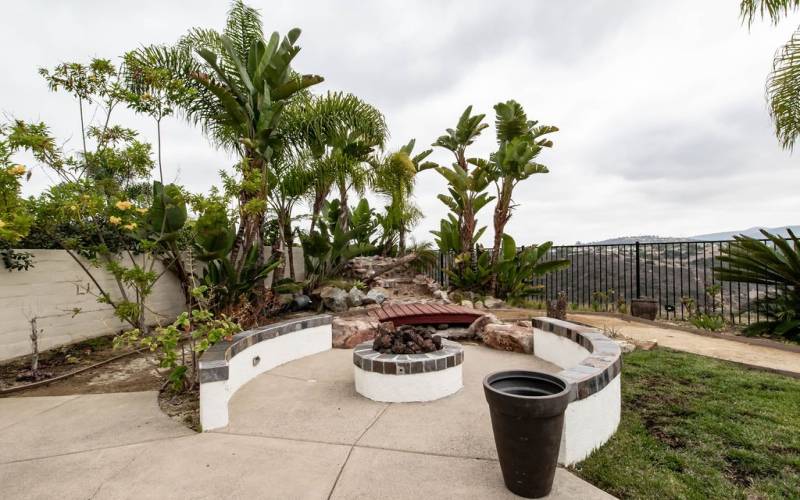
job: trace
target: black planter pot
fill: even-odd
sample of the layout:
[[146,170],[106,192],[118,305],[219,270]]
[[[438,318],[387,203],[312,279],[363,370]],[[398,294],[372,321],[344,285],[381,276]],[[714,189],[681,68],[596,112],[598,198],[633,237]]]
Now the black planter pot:
[[490,410],[494,437],[505,484],[509,490],[518,495],[529,498],[540,498],[550,493],[557,465],[565,412],[570,398],[570,384],[562,378],[545,373],[526,371],[502,371],[488,375],[483,382],[485,394]]
[[635,317],[651,320],[655,320],[658,310],[658,303],[654,298],[648,297],[639,297],[641,298],[632,299],[631,304],[631,314]]

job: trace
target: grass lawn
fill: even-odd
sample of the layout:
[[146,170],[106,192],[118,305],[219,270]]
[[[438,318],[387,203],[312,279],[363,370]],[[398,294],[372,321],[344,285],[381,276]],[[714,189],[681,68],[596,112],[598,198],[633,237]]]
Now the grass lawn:
[[623,407],[620,428],[612,439],[574,468],[579,475],[604,490],[621,498],[680,498],[695,499],[718,498],[800,498],[800,380],[743,368],[731,363],[665,349],[637,351],[624,356],[622,387]]

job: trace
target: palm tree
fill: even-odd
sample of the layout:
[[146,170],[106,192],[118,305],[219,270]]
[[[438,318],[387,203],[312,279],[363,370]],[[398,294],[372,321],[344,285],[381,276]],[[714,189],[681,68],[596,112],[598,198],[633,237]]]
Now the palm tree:
[[433,163],[423,162],[432,152],[431,148],[413,156],[412,155],[416,140],[412,139],[408,143],[397,151],[383,158],[375,164],[374,189],[389,198],[389,204],[386,208],[384,231],[388,230],[397,234],[397,250],[400,255],[405,253],[406,233],[422,215],[411,199],[414,187],[416,175],[420,172],[435,167]]
[[[283,133],[289,143],[293,144],[296,149],[308,149],[313,155],[312,167],[316,173],[313,188],[311,230],[315,228],[325,201],[334,187],[338,189],[340,202],[343,208],[348,204],[348,193],[352,190],[362,194],[369,183],[372,172],[369,162],[377,149],[382,149],[389,134],[383,115],[373,106],[350,94],[338,92],[329,92],[321,96],[307,96],[289,106]],[[349,212],[344,208],[340,215],[340,227],[346,232],[348,224]]]
[[[799,26],[788,42],[774,54],[773,67],[766,84],[766,95],[777,138],[784,149],[792,150],[797,139],[800,135],[800,27]],[[772,23],[776,24],[784,17],[797,10],[800,5],[800,0],[742,0],[740,8],[742,18],[750,27],[756,18],[769,18]]]
[[[559,130],[555,126],[538,125],[538,121],[529,121],[522,106],[513,99],[503,103],[498,103],[494,108],[496,112],[496,132],[499,148],[486,165],[497,190],[497,201],[494,212],[494,237],[491,260],[493,266],[498,262],[505,227],[511,217],[513,209],[512,200],[513,191],[518,184],[536,174],[549,172],[547,167],[534,161],[544,147],[552,147],[552,141],[542,136]],[[497,274],[494,272],[491,285],[493,291],[497,284]]]
[[319,75],[297,75],[289,66],[301,48],[296,43],[300,34],[300,29],[290,30],[282,40],[276,31],[266,41],[258,11],[245,5],[241,0],[235,0],[230,9],[225,27],[221,33],[210,29],[193,28],[174,47],[152,46],[136,50],[133,56],[141,64],[165,70],[191,90],[176,104],[189,122],[199,125],[214,144],[236,152],[241,159],[237,167],[241,175],[238,197],[240,218],[236,241],[231,258],[235,265],[240,266],[248,249],[254,246],[258,247],[259,261],[264,261],[262,230],[267,203],[269,171],[272,157],[284,147],[285,140],[279,132],[284,107],[300,92],[324,80]]
[[714,268],[716,278],[721,281],[752,283],[757,285],[774,286],[776,292],[757,297],[751,306],[767,319],[747,326],[744,333],[753,334],[772,333],[791,339],[800,339],[800,239],[788,228],[788,240],[761,230],[762,234],[768,239],[769,243],[745,236],[735,236],[736,241],[723,250],[718,260],[721,264]]
[[[278,228],[278,235],[282,248],[285,253],[284,264],[288,264],[290,277],[293,281],[296,277],[293,251],[294,243],[293,214],[294,208],[298,201],[302,199],[313,185],[315,177],[314,172],[309,166],[308,155],[304,155],[283,157],[275,161],[274,168],[270,170],[268,184],[270,188],[268,202],[275,215]],[[276,280],[284,276],[282,272],[276,272]]]

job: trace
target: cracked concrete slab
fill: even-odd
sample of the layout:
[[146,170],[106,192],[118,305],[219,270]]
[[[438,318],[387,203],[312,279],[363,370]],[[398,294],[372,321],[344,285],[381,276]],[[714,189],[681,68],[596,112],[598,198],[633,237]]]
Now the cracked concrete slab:
[[13,424],[27,420],[41,413],[46,412],[79,396],[59,396],[55,397],[40,398],[38,397],[12,397],[0,399],[0,430]]
[[[383,498],[397,500],[417,500],[421,498],[456,498],[460,500],[511,499],[520,498],[507,490],[503,484],[499,463],[492,461],[373,449],[357,447],[353,451],[343,471],[331,499],[351,500]],[[566,499],[597,500],[614,498],[559,467],[556,473],[553,489],[548,499]],[[386,474],[375,473],[384,470]]]
[[[346,444],[354,444],[386,405],[363,398],[355,392],[351,375],[349,382],[311,378],[304,380],[273,375],[268,373],[252,381],[236,393],[229,404],[230,420],[229,426],[221,432],[227,432]],[[328,352],[310,356],[320,363],[336,363],[327,359]]]
[[206,498],[323,499],[327,497],[346,458],[349,450],[348,446],[207,433],[202,435],[143,445],[144,450],[126,469],[125,474],[116,476],[104,483],[97,493],[97,499],[135,498],[139,499],[192,498]]
[[[133,393],[91,394],[77,396],[49,410],[32,416],[0,430],[0,463],[142,442],[161,438],[191,435],[192,431],[172,420],[159,409],[155,391]],[[45,397],[43,403],[63,397]],[[0,399],[0,406],[7,403]]]

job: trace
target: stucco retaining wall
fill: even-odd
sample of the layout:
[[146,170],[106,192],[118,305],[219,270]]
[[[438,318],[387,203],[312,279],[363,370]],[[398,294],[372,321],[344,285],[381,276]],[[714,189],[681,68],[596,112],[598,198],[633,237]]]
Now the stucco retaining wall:
[[[42,330],[39,342],[40,351],[128,329],[130,327],[116,318],[111,307],[97,302],[98,290],[78,264],[63,250],[19,250],[33,253],[34,266],[26,271],[7,271],[0,263],[0,361],[32,353],[30,338],[30,318],[37,316],[37,327]],[[184,300],[178,279],[168,271],[157,282],[147,304],[152,311],[147,314],[152,325],[169,323],[184,310]],[[115,297],[119,295],[118,288],[112,276],[100,269],[92,268],[87,261],[82,261],[90,268],[102,287]],[[305,279],[302,249],[297,246],[294,250],[295,271],[299,280]],[[160,273],[164,268],[157,263],[155,270]],[[267,255],[272,252],[268,246]]]

